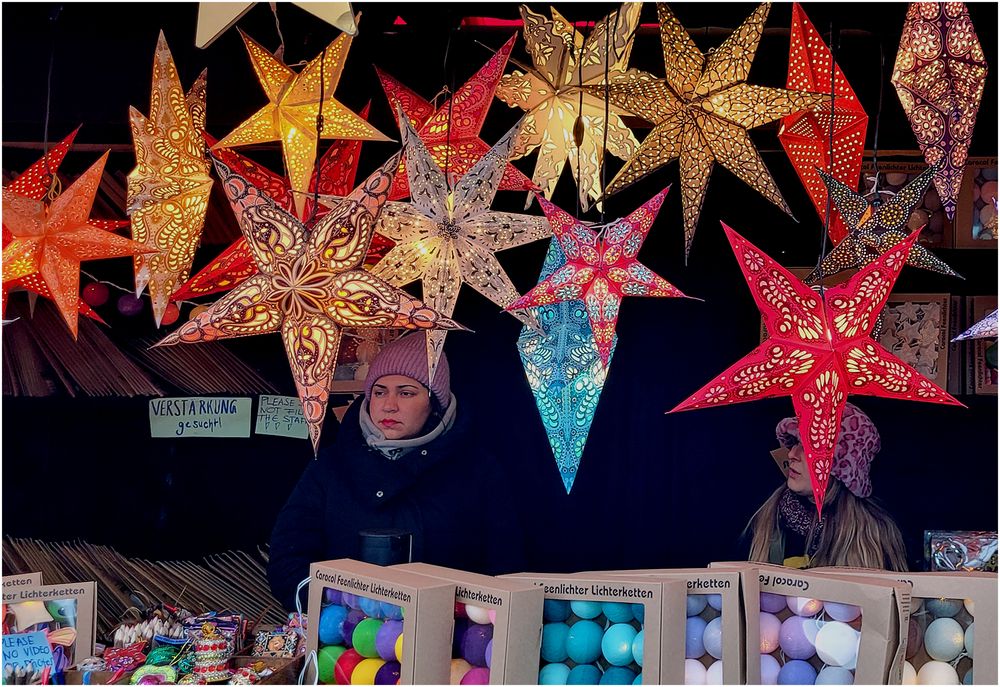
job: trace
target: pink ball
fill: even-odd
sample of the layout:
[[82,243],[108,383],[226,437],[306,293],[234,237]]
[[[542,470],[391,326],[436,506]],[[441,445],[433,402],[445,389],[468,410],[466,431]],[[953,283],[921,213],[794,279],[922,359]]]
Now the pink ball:
[[463,677],[460,684],[467,685],[486,685],[490,683],[490,672],[489,668],[477,667],[468,671]]
[[85,302],[92,307],[100,306],[107,302],[109,295],[108,287],[103,284],[95,282],[87,285],[82,292],[82,297]]
[[779,635],[781,627],[781,621],[774,615],[770,613],[761,613],[759,618],[760,630],[760,653],[765,654],[769,654],[775,651],[779,648]]

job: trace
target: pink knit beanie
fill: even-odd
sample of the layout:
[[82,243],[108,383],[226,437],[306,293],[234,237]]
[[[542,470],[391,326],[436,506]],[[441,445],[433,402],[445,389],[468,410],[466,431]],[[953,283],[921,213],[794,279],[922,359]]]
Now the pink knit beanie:
[[443,410],[447,408],[451,400],[449,364],[446,356],[442,350],[433,385],[428,380],[428,368],[426,348],[426,336],[424,332],[416,332],[404,336],[388,344],[382,348],[370,365],[365,382],[365,398],[370,402],[372,388],[379,378],[389,375],[403,375],[419,381],[424,387],[429,389]]

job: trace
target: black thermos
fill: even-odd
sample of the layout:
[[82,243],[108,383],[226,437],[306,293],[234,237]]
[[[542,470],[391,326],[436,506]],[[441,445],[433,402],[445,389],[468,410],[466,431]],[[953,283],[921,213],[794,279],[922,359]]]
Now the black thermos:
[[409,531],[398,529],[367,529],[359,532],[360,544],[360,558],[363,562],[384,566],[412,562],[412,535]]

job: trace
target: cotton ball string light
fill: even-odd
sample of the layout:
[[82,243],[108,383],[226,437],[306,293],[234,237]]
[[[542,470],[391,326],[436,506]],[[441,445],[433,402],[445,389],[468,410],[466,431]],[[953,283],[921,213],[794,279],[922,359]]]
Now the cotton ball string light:
[[845,623],[835,621],[826,623],[818,631],[815,641],[816,653],[823,662],[828,665],[853,669],[856,665],[860,642],[860,633]]
[[786,602],[789,609],[797,615],[810,617],[818,614],[823,608],[823,602],[817,599],[812,599],[801,597],[788,597]]
[[801,660],[788,660],[781,668],[777,677],[777,684],[782,685],[810,685],[814,684],[817,674],[815,668],[808,662]]
[[724,684],[723,662],[720,660],[716,660],[708,667],[706,675],[706,684],[713,685],[720,685]]
[[925,606],[930,613],[937,618],[951,618],[958,614],[963,607],[963,601],[956,599],[947,599],[942,598],[938,599],[926,599]]
[[924,635],[924,645],[928,655],[933,659],[946,662],[951,661],[958,657],[965,645],[965,633],[960,624],[951,617],[939,617],[928,625]]
[[848,604],[844,604],[832,602],[825,602],[824,609],[829,616],[834,620],[848,623],[858,618],[861,614],[861,610],[859,606]]
[[722,659],[723,637],[722,617],[717,617],[709,622],[706,626],[703,635],[703,642],[706,652],[716,659]]
[[815,680],[815,684],[820,685],[854,685],[854,675],[849,669],[839,667],[827,666],[820,671]]
[[759,619],[760,631],[760,653],[765,654],[769,654],[775,651],[779,646],[779,635],[781,626],[781,622],[774,614],[761,612]]
[[964,642],[965,650],[969,658],[973,659],[974,637],[974,621],[965,630]]
[[82,291],[82,298],[86,303],[92,307],[97,307],[105,304],[109,298],[109,290],[106,285],[98,282],[94,282],[84,287]]
[[908,661],[904,661],[901,684],[906,685],[917,685],[917,673],[912,664]]
[[773,685],[777,684],[777,679],[781,666],[775,657],[768,654],[761,654],[760,658],[761,672],[761,684],[766,685]]
[[694,659],[688,658],[685,662],[684,670],[685,674],[685,685],[700,685],[707,684],[707,668],[699,661]]
[[947,663],[940,661],[929,661],[923,665],[917,673],[916,678],[916,684],[921,685],[956,685],[960,684],[957,672],[952,666]]

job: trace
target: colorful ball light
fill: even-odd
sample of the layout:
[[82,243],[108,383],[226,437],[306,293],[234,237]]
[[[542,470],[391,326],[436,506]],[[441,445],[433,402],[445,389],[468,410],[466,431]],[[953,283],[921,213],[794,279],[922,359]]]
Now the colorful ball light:
[[631,605],[619,602],[606,602],[602,604],[602,611],[606,618],[612,623],[626,623],[631,621],[633,617]]
[[950,599],[940,598],[938,599],[927,599],[925,605],[928,611],[937,618],[951,618],[958,614],[963,608],[963,601],[958,599]]
[[849,669],[838,667],[826,666],[820,671],[815,680],[815,684],[820,685],[854,685],[854,675]]
[[844,623],[833,621],[824,624],[819,630],[815,638],[816,655],[827,665],[852,669],[856,666],[860,642],[861,633]]
[[766,592],[760,592],[760,611],[773,614],[781,612],[786,606],[786,598],[782,595]]
[[927,626],[924,636],[924,645],[927,653],[933,660],[948,662],[958,657],[965,645],[965,633],[960,624],[951,617],[939,617]]
[[361,663],[364,659],[358,652],[353,649],[346,649],[337,660],[334,667],[334,677],[337,684],[342,685],[347,685],[351,684],[351,677],[357,665]]
[[904,661],[903,667],[901,685],[917,685],[917,673],[912,664],[908,661]]
[[619,666],[613,666],[606,669],[599,682],[600,685],[632,685],[638,675],[633,671],[627,668]]
[[395,653],[395,647],[397,640],[401,637],[403,630],[403,625],[402,621],[394,620],[386,620],[376,634],[375,642],[378,655],[385,660],[390,661],[396,658]]
[[724,668],[722,660],[716,660],[710,665],[708,667],[706,674],[706,684],[711,685],[720,685],[724,684]]
[[179,319],[180,313],[180,309],[176,303],[171,302],[166,306],[161,319],[161,325],[170,325],[174,323]]
[[336,605],[332,605],[321,608],[318,633],[320,643],[325,645],[342,644],[344,639],[342,632],[344,622],[347,616],[347,611],[342,606]]
[[592,664],[581,664],[573,667],[567,679],[567,684],[574,685],[595,685],[599,684],[602,674],[601,670],[596,666]]
[[120,314],[131,317],[140,313],[143,309],[144,305],[142,299],[137,297],[132,294],[124,294],[117,300],[117,308]]
[[688,594],[686,601],[686,613],[688,617],[696,616],[702,613],[708,603],[705,595],[701,594]]
[[761,673],[761,685],[776,685],[781,666],[775,657],[766,653],[760,655]]
[[490,624],[489,609],[482,607],[469,604],[466,604],[465,609],[466,614],[470,621],[479,624]]
[[366,658],[356,665],[351,675],[351,685],[374,685],[377,673],[386,663],[384,660],[376,658]]
[[780,668],[777,678],[777,684],[782,685],[811,685],[815,683],[817,673],[814,667],[808,662],[801,660],[789,660]]
[[466,673],[464,677],[461,680],[460,684],[465,685],[485,685],[490,683],[490,672],[488,668],[482,667],[474,667]]
[[723,632],[722,617],[717,617],[709,622],[706,626],[703,635],[703,642],[706,652],[716,659],[722,659],[723,639]]
[[95,282],[84,287],[82,291],[82,298],[86,303],[92,307],[97,307],[105,304],[109,298],[109,290],[107,286],[99,282]]
[[770,654],[779,648],[779,635],[781,626],[781,622],[774,614],[762,612],[759,618],[760,653],[765,654]]
[[555,623],[547,623],[542,627],[541,650],[541,657],[543,661],[550,663],[564,662],[568,656],[566,645],[566,641],[570,631],[570,626],[562,622]]
[[859,606],[848,604],[844,604],[832,602],[826,602],[824,608],[827,614],[834,620],[848,623],[858,618],[861,614],[861,610]]
[[917,673],[917,685],[956,685],[960,684],[958,674],[954,667],[942,661],[929,661],[923,665]]
[[571,611],[569,602],[564,600],[552,599],[545,599],[543,606],[543,618],[544,622],[564,622],[569,618]]
[[644,630],[640,630],[633,639],[632,646],[632,654],[635,661],[639,667],[643,667],[644,657],[644,643],[645,639],[644,634]]
[[319,673],[319,678],[321,683],[331,683],[335,681],[334,669],[338,659],[347,650],[341,646],[327,646],[321,648],[318,653],[317,658]]
[[566,647],[569,658],[576,663],[593,663],[600,657],[601,643],[603,636],[603,628],[596,622],[589,620],[581,620],[572,625],[567,636]]
[[707,624],[705,620],[697,616],[687,617],[686,624],[685,651],[685,657],[691,659],[697,659],[702,657],[705,653],[705,648],[703,639],[705,630]]
[[638,631],[628,623],[618,623],[610,626],[604,633],[601,644],[602,655],[611,665],[624,667],[632,663],[633,659],[632,645]]
[[541,668],[538,679],[540,685],[563,685],[567,683],[571,669],[564,663],[550,663]]
[[471,624],[465,633],[462,639],[461,649],[462,657],[468,661],[475,667],[486,667],[486,661],[485,656],[487,644],[492,640],[494,629],[492,625],[487,625]]
[[460,683],[465,674],[471,670],[472,666],[464,659],[458,658],[454,658],[451,660],[450,673],[450,679],[449,684],[455,685]]
[[692,658],[685,659],[684,670],[685,677],[684,685],[695,685],[706,684],[707,680],[707,668],[699,661]]
[[401,673],[401,666],[399,662],[395,661],[388,661],[376,672],[375,681],[375,685],[395,685],[399,684]]
[[809,617],[817,615],[823,608],[823,602],[817,599],[813,599],[802,597],[787,597],[787,605],[790,610],[797,615]]
[[570,608],[573,614],[582,619],[588,620],[596,618],[602,614],[602,606],[600,602],[580,600],[570,601]]
[[818,629],[815,619],[792,615],[783,621],[779,633],[779,643],[786,656],[793,659],[807,660],[816,654],[815,642]]

